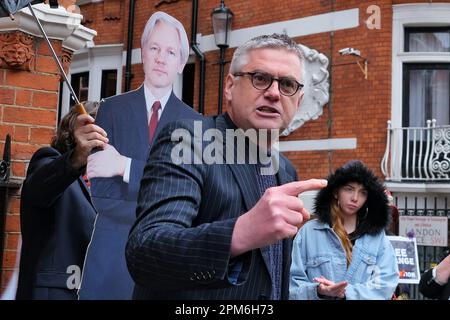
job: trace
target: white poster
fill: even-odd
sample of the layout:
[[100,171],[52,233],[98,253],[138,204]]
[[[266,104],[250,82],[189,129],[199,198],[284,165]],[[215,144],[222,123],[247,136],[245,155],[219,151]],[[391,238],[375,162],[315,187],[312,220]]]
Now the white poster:
[[448,241],[448,218],[439,216],[399,216],[399,232],[400,236],[409,237],[415,237],[418,245],[429,246],[436,246],[447,247]]

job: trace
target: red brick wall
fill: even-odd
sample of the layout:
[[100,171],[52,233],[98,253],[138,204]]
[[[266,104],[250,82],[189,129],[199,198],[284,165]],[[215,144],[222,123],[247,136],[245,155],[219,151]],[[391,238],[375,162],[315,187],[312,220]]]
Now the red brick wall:
[[122,43],[126,44],[128,12],[128,1],[114,0],[110,0],[106,1],[98,2],[81,7],[81,13],[83,16],[83,25],[98,32],[98,36],[94,38],[96,45]]
[[[31,71],[25,71],[9,69],[0,69],[0,149],[2,153],[6,135],[11,134],[11,146],[12,164],[11,179],[24,179],[28,163],[33,153],[41,146],[48,145],[55,131],[56,126],[59,83],[59,73],[47,45],[43,40],[38,38],[34,44],[35,61]],[[20,232],[20,190],[10,190],[8,197],[8,207],[6,217],[4,254],[3,259],[3,272],[1,276],[1,291],[6,287],[15,266],[16,250]],[[60,55],[62,50],[61,41],[51,41],[56,53]]]

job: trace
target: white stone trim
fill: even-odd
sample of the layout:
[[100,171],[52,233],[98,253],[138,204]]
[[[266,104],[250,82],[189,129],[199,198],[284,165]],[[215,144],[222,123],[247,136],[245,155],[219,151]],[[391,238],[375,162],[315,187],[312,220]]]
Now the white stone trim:
[[[135,48],[137,49],[132,49],[131,58],[131,64],[140,64],[142,63],[141,54],[141,49],[139,48]],[[125,51],[123,51],[122,56],[122,65],[125,66],[126,66],[126,58],[127,52]]]
[[77,2],[76,0],[76,5],[80,5],[79,6],[92,3],[102,2],[105,0],[78,0]]
[[431,184],[425,183],[419,183],[397,182],[385,182],[386,188],[392,192],[403,193],[439,193],[450,194],[450,184],[440,183],[435,183]]
[[393,5],[393,12],[392,61],[392,79],[391,118],[393,127],[401,127],[402,123],[403,75],[403,63],[408,62],[439,63],[450,63],[450,53],[404,53],[404,28],[414,26],[427,26],[432,27],[437,26],[450,25],[450,4],[446,3],[429,3],[427,4],[411,4]]
[[92,41],[93,37],[97,35],[97,32],[84,26],[80,24],[73,32],[70,36],[63,40],[62,45],[65,48],[70,50],[71,51],[76,51],[86,46],[88,42]]
[[[82,15],[68,12],[61,6],[57,9],[51,9],[47,4],[40,3],[33,6],[33,10],[40,21],[47,35],[51,39],[63,40],[63,47],[73,51],[77,50],[84,47],[88,41],[91,41],[97,32],[81,25]],[[14,15],[16,20],[12,20],[8,17],[0,18],[0,31],[13,31],[18,30],[31,35],[39,37],[43,37],[36,21],[27,6]]]
[[339,150],[356,149],[357,145],[357,138],[338,138],[334,139],[307,140],[305,140],[279,141],[279,148],[280,152],[297,151],[312,151],[335,150]]

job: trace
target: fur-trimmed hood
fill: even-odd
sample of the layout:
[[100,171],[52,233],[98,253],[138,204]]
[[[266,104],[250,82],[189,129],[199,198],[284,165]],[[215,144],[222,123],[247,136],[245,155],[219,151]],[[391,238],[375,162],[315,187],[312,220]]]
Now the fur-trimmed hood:
[[361,161],[354,160],[347,163],[342,167],[338,169],[328,177],[328,185],[324,189],[320,190],[315,199],[315,213],[321,222],[331,225],[331,219],[330,208],[333,197],[333,192],[343,185],[352,182],[357,182],[362,184],[368,192],[368,198],[366,203],[358,212],[358,223],[356,231],[359,236],[366,234],[376,234],[385,229],[390,224],[390,211],[387,197],[385,193],[385,189],[383,185],[371,170],[366,167]]

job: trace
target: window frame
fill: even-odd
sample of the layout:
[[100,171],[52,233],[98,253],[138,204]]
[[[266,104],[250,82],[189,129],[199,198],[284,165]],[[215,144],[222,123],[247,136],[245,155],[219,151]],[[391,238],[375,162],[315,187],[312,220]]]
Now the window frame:
[[[74,90],[75,93],[80,100],[81,101],[86,100],[81,97],[80,93],[82,89],[87,90],[87,97],[89,97],[90,85],[90,72],[88,71],[81,71],[83,72],[79,72],[71,74],[71,80],[70,78],[71,85]],[[87,80],[87,87],[83,87],[79,86],[74,83],[75,79],[81,80],[82,78],[86,78]],[[75,104],[75,101],[74,101],[72,96],[70,94],[69,97],[69,105]]]
[[[402,127],[410,127],[409,120],[410,106],[409,102],[410,90],[410,75],[409,71],[414,70],[449,70],[450,73],[450,63],[403,63],[403,89],[402,122]],[[450,103],[450,80],[449,82],[449,105]],[[430,118],[425,120],[431,120]],[[424,127],[427,124],[423,124]],[[450,118],[449,123],[450,125]]]
[[108,74],[113,73],[115,73],[116,78],[115,83],[115,92],[113,95],[115,95],[117,94],[117,88],[118,74],[118,70],[116,69],[104,69],[100,72],[102,73],[101,78],[100,98],[101,99],[106,98],[112,96],[111,94],[110,96],[106,96],[106,90],[107,78]]
[[[404,34],[404,52],[411,52],[409,48],[410,36],[413,33],[430,33],[446,31],[449,35],[450,37],[450,25],[446,26],[442,26],[436,27],[431,26],[411,27],[405,27]],[[450,48],[449,51],[445,51],[450,53]],[[415,52],[420,52],[418,51],[412,51]],[[433,53],[431,52],[426,52],[429,53]]]

